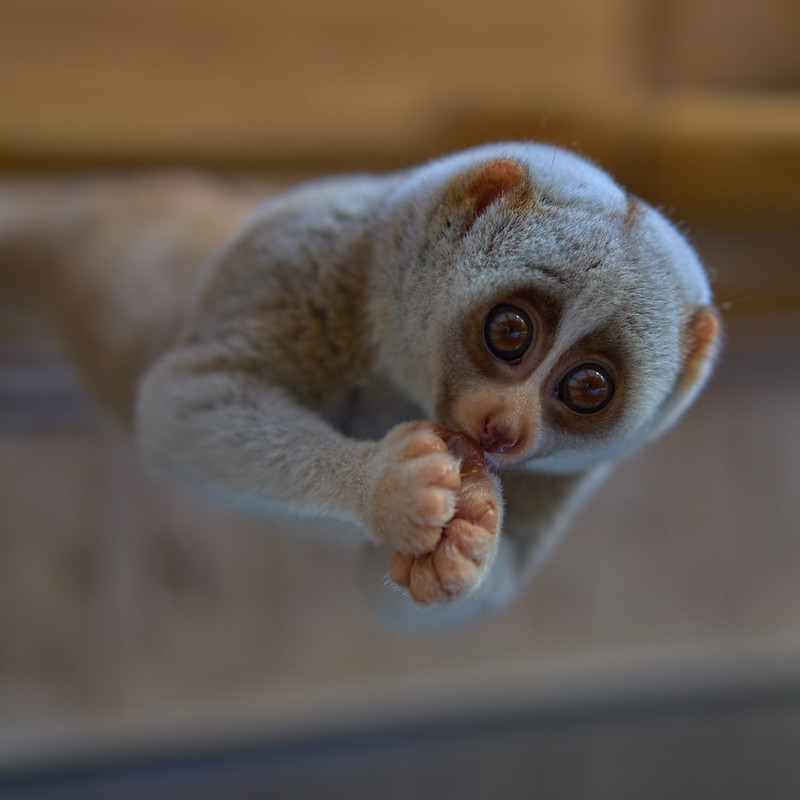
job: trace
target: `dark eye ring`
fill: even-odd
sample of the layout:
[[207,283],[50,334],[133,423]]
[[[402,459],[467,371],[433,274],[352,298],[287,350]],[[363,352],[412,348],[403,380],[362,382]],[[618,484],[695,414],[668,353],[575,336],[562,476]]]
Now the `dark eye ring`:
[[609,403],[614,391],[614,385],[611,377],[607,371],[596,364],[586,363],[574,367],[565,374],[558,386],[558,398],[571,410],[579,414],[591,414],[599,412]]
[[519,360],[529,348],[534,338],[534,325],[530,317],[524,310],[509,304],[500,304],[491,309],[487,316],[484,328],[484,339],[487,347],[492,354],[499,359],[511,363]]

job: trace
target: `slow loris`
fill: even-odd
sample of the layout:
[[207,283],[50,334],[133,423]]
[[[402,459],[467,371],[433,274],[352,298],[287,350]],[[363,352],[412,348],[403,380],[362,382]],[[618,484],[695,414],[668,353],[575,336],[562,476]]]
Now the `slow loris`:
[[[719,336],[707,276],[688,242],[654,209],[626,193],[604,172],[576,155],[552,146],[510,143],[472,149],[395,175],[346,177],[303,184],[253,207],[251,193],[192,178],[108,179],[8,186],[0,192],[0,280],[10,289],[37,297],[55,318],[96,394],[130,426],[145,463],[172,482],[215,499],[269,510],[277,505],[356,522],[369,540],[364,576],[377,610],[397,625],[458,622],[502,606],[515,595],[611,463],[672,425],[708,378]],[[461,433],[460,447],[448,446],[453,431]]]

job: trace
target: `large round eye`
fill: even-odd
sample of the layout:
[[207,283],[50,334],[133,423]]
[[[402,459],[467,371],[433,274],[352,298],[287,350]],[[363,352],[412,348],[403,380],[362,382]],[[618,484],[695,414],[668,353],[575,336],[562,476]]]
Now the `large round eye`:
[[510,362],[516,361],[522,357],[529,347],[534,337],[534,329],[532,321],[526,312],[519,308],[511,305],[503,304],[494,307],[488,314],[484,329],[484,337],[486,345],[492,354],[503,361]]
[[558,388],[558,397],[565,405],[573,411],[580,414],[590,414],[600,411],[610,400],[614,390],[612,379],[606,371],[597,365],[591,364],[582,364],[571,369],[562,379]]

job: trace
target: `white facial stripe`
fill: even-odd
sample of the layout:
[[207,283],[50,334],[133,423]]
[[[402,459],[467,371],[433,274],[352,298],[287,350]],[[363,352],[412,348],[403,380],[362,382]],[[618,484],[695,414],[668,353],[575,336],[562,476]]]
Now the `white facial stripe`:
[[594,304],[588,299],[581,303],[577,298],[569,306],[559,322],[554,341],[545,358],[532,374],[531,379],[541,382],[545,381],[557,364],[568,350],[577,342],[601,328],[608,322],[612,315],[613,310],[598,304]]

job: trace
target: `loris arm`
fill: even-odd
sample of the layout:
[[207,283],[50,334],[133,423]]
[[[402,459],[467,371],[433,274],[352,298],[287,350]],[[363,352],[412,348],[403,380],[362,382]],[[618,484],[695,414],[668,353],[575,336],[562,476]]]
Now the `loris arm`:
[[462,481],[458,464],[431,422],[414,422],[398,425],[378,441],[357,441],[343,436],[283,386],[248,368],[248,361],[195,345],[173,352],[162,359],[145,379],[139,397],[137,435],[142,454],[157,470],[173,480],[218,499],[267,509],[277,504],[305,513],[329,515],[357,521],[372,542],[415,557],[412,571],[407,577],[414,599],[423,603],[470,592],[483,578],[496,551],[501,513],[495,480],[484,473]]
[[267,510],[277,504],[363,522],[370,488],[368,481],[377,456],[375,443],[355,441],[341,435],[310,409],[303,406],[287,389],[250,369],[247,364],[233,356],[225,356],[201,346],[183,348],[165,356],[146,377],[141,388],[137,406],[137,442],[146,461],[168,479],[224,502]]

